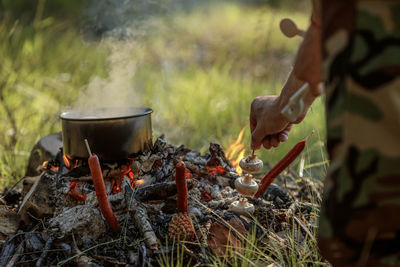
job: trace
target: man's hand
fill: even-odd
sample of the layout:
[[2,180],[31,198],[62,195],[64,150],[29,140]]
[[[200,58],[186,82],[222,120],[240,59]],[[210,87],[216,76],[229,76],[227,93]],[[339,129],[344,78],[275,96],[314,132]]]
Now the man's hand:
[[262,145],[267,149],[274,147],[278,147],[281,142],[287,141],[292,124],[281,114],[281,110],[279,98],[276,96],[259,96],[254,99],[251,105],[250,120],[250,127],[252,136],[251,141],[251,148],[256,150],[260,149]]

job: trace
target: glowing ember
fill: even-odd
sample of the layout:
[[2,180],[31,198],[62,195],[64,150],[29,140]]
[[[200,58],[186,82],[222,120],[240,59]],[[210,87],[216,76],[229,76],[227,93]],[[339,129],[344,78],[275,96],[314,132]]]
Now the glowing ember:
[[217,174],[220,175],[224,175],[226,173],[226,169],[221,166],[211,167],[206,166],[206,169],[209,174],[213,175]]
[[141,179],[134,181],[132,188],[133,186],[133,188],[137,186],[138,187],[139,187],[145,183],[146,183],[146,180],[144,179]]
[[71,182],[68,193],[70,195],[76,200],[79,202],[83,202],[86,198],[87,197],[77,192],[76,193],[76,189],[84,182]]
[[229,161],[230,161],[232,166],[235,167],[237,173],[240,174],[242,173],[242,170],[239,165],[240,160],[244,157],[246,149],[244,144],[242,142],[243,136],[247,126],[243,127],[245,128],[242,128],[238,136],[235,141],[231,144],[229,146],[227,150],[226,151],[226,156]]
[[209,195],[208,193],[204,191],[203,193],[202,191],[201,197],[204,201],[208,202],[212,200],[211,195],[210,197],[210,193]]
[[193,177],[191,173],[191,172],[186,169],[185,171],[185,175],[186,179],[191,179]]

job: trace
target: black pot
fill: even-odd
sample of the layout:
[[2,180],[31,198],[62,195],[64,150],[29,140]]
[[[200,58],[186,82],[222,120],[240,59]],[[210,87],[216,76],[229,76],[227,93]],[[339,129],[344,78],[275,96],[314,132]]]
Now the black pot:
[[84,139],[87,139],[91,149],[101,160],[111,161],[124,159],[131,157],[140,152],[150,149],[152,132],[151,121],[151,114],[153,110],[149,108],[117,107],[113,108],[101,108],[82,110],[74,110],[62,113],[60,116],[62,122],[63,152],[71,157],[80,159],[87,158],[89,155],[85,146]]

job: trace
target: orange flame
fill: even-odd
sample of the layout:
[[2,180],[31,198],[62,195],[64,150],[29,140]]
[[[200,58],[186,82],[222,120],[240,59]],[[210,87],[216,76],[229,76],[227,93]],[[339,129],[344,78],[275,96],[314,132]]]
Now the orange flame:
[[236,168],[236,172],[241,175],[242,171],[242,170],[239,165],[240,160],[244,157],[246,149],[244,144],[242,142],[243,136],[247,126],[246,126],[241,129],[241,130],[235,141],[231,144],[229,146],[227,150],[226,151],[226,155],[227,159],[231,162],[232,166]]

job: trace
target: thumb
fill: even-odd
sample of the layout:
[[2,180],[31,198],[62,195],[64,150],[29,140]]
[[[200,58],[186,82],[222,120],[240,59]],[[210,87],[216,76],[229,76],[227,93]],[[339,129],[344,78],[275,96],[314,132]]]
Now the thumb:
[[263,138],[265,137],[264,131],[261,128],[259,123],[252,133],[251,138],[251,149],[255,150],[259,150],[261,147]]

